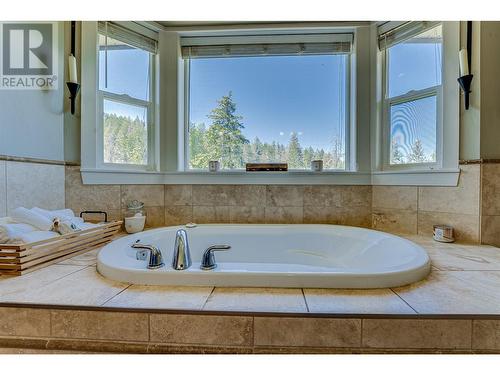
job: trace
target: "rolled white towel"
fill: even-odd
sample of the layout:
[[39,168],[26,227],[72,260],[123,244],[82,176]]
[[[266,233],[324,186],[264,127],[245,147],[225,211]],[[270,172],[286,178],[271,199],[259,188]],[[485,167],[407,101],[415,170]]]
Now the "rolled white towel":
[[37,230],[38,229],[28,224],[18,223],[6,223],[4,224],[0,224],[0,243],[9,243],[13,239],[19,239],[23,235]]
[[48,219],[53,220],[54,218],[67,219],[71,219],[72,221],[79,222],[83,222],[83,219],[79,218],[80,217],[75,217],[74,211],[70,209],[52,210],[53,211],[49,210],[42,209],[38,207],[35,207],[30,210],[37,213],[48,218]]
[[31,231],[33,232],[24,233],[17,237],[13,238],[10,239],[7,243],[11,244],[26,243],[31,243],[57,237],[60,235],[55,232],[51,231]]
[[53,226],[52,220],[51,220],[45,216],[41,215],[40,213],[29,210],[23,207],[18,207],[11,212],[11,218],[15,220],[16,222],[21,223],[29,224],[43,231],[50,231]]

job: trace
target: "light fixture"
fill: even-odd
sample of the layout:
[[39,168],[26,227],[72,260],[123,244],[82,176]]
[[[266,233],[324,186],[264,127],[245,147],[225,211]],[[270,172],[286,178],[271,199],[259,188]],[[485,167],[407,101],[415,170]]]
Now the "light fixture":
[[78,83],[77,70],[77,64],[75,54],[75,43],[76,25],[76,21],[71,21],[71,53],[68,58],[68,63],[69,79],[66,83],[70,93],[71,110],[71,114],[75,114],[75,106],[76,98],[80,89],[80,84]]

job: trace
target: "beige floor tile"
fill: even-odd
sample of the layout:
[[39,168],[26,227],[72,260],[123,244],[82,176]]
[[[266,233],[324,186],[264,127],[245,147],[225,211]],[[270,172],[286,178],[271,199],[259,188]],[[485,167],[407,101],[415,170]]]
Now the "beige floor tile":
[[[498,292],[494,288],[495,283],[499,282],[496,277],[490,279],[488,288],[483,288],[483,286],[479,281],[476,283],[459,278],[467,272],[461,271],[436,271],[431,273],[426,280],[406,286],[392,289],[414,309],[419,313],[430,314],[500,314],[500,306]],[[487,271],[469,271],[480,279]],[[473,274],[468,277],[472,278]]]
[[54,310],[52,313],[52,336],[60,338],[93,339],[135,341],[148,341],[149,335],[149,329],[148,314],[144,313],[134,313],[91,311],[61,310]]
[[359,290],[317,289],[304,289],[304,293],[309,311],[315,313],[347,313],[380,314],[415,314],[415,311],[399,297],[389,289]]
[[250,346],[253,342],[252,317],[236,316],[196,315],[166,314],[150,314],[150,342],[157,342],[183,344],[229,345]]
[[0,336],[13,336],[36,337],[48,337],[50,334],[50,311],[42,309],[19,308],[5,307],[0,307]]
[[254,317],[254,342],[256,346],[286,346],[291,347],[295,346],[304,347],[359,347],[361,340],[361,319],[303,318],[263,317]]
[[473,327],[472,331],[473,335],[472,342],[472,348],[475,349],[496,350],[500,350],[500,320],[473,320]]
[[248,311],[271,312],[308,312],[301,289],[269,288],[216,288],[208,299],[203,309],[208,310],[233,311]]
[[68,275],[83,269],[86,266],[64,265],[53,265],[21,276],[5,277],[7,276],[0,277],[0,301],[7,299],[12,299],[21,294],[36,290],[42,289],[49,284]]
[[88,266],[95,265],[97,262],[97,256],[101,248],[97,249],[95,249],[83,254],[62,261],[57,264],[59,265],[67,265]]
[[193,287],[171,286],[149,286],[133,285],[128,288],[108,301],[105,306],[115,307],[138,308],[167,309],[186,309],[201,310],[206,301],[213,289],[212,287]]
[[477,294],[488,295],[492,297],[492,302],[498,306],[498,311],[500,311],[500,271],[463,271],[461,272],[452,273],[455,277],[467,283],[475,290]]
[[109,280],[99,275],[94,267],[88,267],[57,280],[47,285],[42,289],[33,289],[27,290],[21,293],[11,294],[2,297],[2,301],[11,302],[62,305],[73,305],[100,306],[130,285]]
[[456,270],[500,270],[500,249],[492,247],[481,247],[479,246],[471,248],[459,247],[455,246],[450,248],[428,247],[427,251],[432,260],[432,264],[437,268],[444,271],[447,270],[451,271]]
[[445,348],[468,349],[471,345],[471,320],[413,319],[363,319],[363,347],[378,348]]

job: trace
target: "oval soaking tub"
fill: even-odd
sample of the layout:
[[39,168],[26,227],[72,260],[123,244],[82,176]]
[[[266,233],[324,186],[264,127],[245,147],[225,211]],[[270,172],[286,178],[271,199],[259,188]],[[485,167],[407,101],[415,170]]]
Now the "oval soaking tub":
[[[209,224],[188,228],[183,226],[159,228],[127,236],[116,240],[105,246],[99,253],[97,269],[103,276],[117,281],[149,285],[175,285],[220,286],[338,288],[382,288],[399,286],[418,281],[426,277],[430,271],[430,260],[425,250],[411,241],[392,235],[372,230],[346,226],[330,225],[241,225]],[[186,229],[192,264],[187,270],[173,270],[172,265],[175,237],[177,229]],[[147,269],[147,260],[137,260],[137,250],[130,246],[138,241],[142,244],[153,245],[161,250],[165,265],[158,269]],[[214,252],[217,267],[211,270],[200,269],[203,251],[214,244],[231,246],[230,250]]]

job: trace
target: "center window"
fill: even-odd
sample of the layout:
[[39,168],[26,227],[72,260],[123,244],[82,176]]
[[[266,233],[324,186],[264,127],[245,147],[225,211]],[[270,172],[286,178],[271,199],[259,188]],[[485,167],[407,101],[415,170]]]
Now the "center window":
[[207,169],[210,160],[218,160],[222,170],[244,169],[246,163],[288,163],[289,169],[309,169],[312,160],[323,160],[324,168],[333,170],[346,169],[349,114],[349,89],[350,35],[336,34],[303,36],[306,40],[290,44],[291,36],[287,36],[287,42],[248,44],[194,44],[190,37],[183,40],[183,56],[185,60],[186,84],[186,169]]

